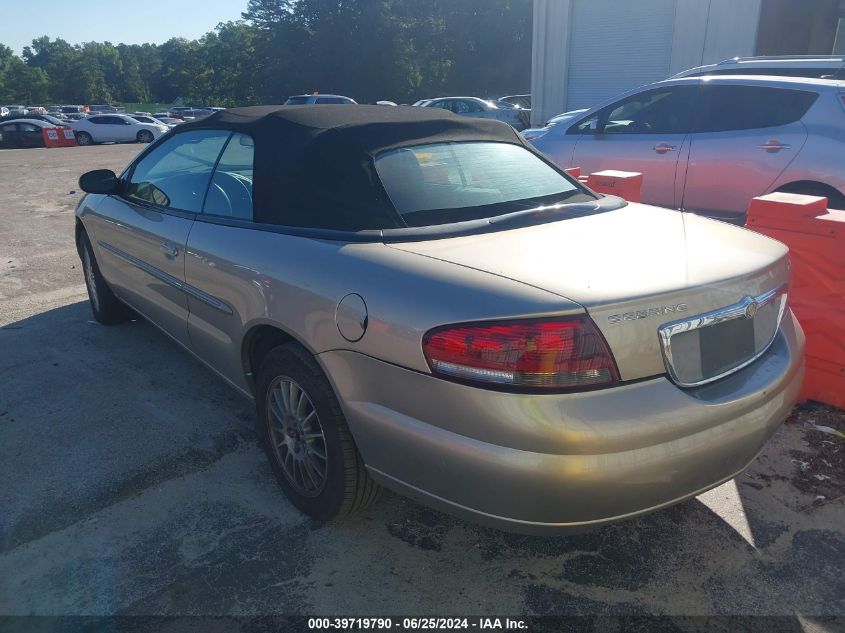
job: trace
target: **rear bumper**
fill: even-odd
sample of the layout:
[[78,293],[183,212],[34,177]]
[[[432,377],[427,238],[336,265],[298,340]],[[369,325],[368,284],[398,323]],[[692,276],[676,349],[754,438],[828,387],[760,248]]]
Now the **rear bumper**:
[[480,523],[517,532],[546,533],[615,521],[658,509],[698,494],[730,478],[747,467],[789,413],[798,396],[803,375],[803,332],[789,312],[771,349],[752,365],[718,382],[684,391],[662,377],[601,391],[562,395],[530,395],[502,393],[459,385],[404,369],[352,352],[328,352],[319,356],[335,387],[364,460],[373,476],[386,486],[426,503]]

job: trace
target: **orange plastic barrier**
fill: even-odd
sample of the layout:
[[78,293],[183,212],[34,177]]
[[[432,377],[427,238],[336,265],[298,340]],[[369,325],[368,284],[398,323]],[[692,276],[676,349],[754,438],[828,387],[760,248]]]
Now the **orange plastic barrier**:
[[789,245],[793,271],[789,295],[790,304],[806,334],[806,374],[802,392],[802,398],[815,400],[845,409],[845,277],[845,210],[829,210],[827,198],[783,193],[774,193],[751,200],[745,226]]
[[581,175],[581,171],[580,167],[570,167],[563,170],[570,176],[576,179],[580,179]]
[[641,194],[643,179],[642,173],[609,170],[596,172],[589,175],[586,184],[592,189],[597,192],[606,194],[619,196],[628,201],[637,202],[641,201]]
[[71,128],[42,128],[42,134],[44,139],[45,147],[51,148],[54,147],[61,147],[76,146],[77,143],[74,132]]

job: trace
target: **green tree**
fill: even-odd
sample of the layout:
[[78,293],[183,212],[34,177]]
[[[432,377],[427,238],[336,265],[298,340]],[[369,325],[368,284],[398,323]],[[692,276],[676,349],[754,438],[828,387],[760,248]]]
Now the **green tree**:
[[171,102],[180,97],[187,102],[235,105],[261,102],[278,103],[289,94],[314,91],[343,93],[365,102],[382,99],[408,103],[420,98],[454,94],[486,96],[527,90],[530,80],[532,0],[269,0],[248,0],[242,21],[223,23],[196,41],[176,37],[162,44],[127,45],[95,42],[73,45],[60,38],[38,37],[23,51],[23,61],[5,47],[0,48],[0,92],[8,95],[31,83],[26,94],[46,94],[41,100],[87,103],[117,100]]

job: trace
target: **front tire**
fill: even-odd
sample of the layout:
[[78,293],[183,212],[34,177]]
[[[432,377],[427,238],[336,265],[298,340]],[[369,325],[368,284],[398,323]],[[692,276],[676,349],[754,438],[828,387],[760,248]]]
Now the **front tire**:
[[148,130],[142,130],[138,132],[136,137],[138,142],[146,144],[151,143],[154,139],[153,134]]
[[327,379],[311,354],[298,344],[286,344],[271,350],[258,371],[256,400],[257,410],[257,434],[279,484],[290,501],[301,511],[319,521],[339,519],[369,507],[379,496],[380,488],[366,470],[337,399]]
[[94,142],[92,137],[89,133],[85,132],[77,132],[76,135],[77,144],[81,146],[86,146],[93,145]]
[[112,325],[127,322],[133,318],[133,312],[115,296],[100,272],[88,236],[83,233],[80,253],[86,286],[93,315],[96,321],[105,325]]

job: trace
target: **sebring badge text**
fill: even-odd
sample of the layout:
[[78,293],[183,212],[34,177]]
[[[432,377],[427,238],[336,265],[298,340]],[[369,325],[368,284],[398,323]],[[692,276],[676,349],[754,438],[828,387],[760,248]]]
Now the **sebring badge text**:
[[689,307],[684,303],[680,303],[675,305],[657,307],[612,315],[607,318],[610,323],[620,323],[626,321],[633,321],[647,318],[655,316],[660,316],[673,313],[686,311]]

